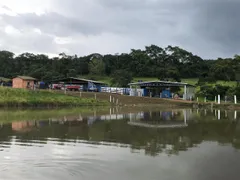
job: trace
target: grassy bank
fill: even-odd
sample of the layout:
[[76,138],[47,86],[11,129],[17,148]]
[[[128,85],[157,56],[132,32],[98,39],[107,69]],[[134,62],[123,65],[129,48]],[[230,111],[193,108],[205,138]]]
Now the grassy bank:
[[35,91],[20,89],[16,89],[10,88],[0,87],[0,106],[3,107],[45,107],[72,106],[101,106],[108,105],[108,102],[103,100],[96,100],[93,98],[83,98],[71,96],[66,95],[48,91]]

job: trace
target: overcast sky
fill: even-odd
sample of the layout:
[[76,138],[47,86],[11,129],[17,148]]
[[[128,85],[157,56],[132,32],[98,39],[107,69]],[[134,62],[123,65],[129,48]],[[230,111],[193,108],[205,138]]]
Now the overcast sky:
[[0,0],[0,49],[9,50],[17,54],[22,52],[45,53],[50,55],[57,54],[64,52],[68,54],[86,55],[92,53],[99,53],[103,54],[128,52],[132,49],[143,48],[147,45],[155,44],[161,47],[165,47],[168,45],[179,46],[192,52],[204,58],[231,57],[236,54],[240,54],[240,0]]

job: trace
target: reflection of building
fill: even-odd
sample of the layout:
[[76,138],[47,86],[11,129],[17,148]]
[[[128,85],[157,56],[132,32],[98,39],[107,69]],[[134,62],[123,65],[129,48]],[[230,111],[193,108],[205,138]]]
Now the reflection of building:
[[183,110],[182,113],[179,111],[169,111],[151,112],[145,112],[143,116],[145,118],[132,117],[128,123],[129,125],[145,127],[152,128],[179,128],[188,126],[187,121],[190,117],[190,113],[193,111],[187,110]]
[[35,122],[33,121],[28,121],[30,122],[26,121],[21,121],[19,122],[12,122],[12,130],[17,131],[23,131],[21,132],[29,131],[35,126]]

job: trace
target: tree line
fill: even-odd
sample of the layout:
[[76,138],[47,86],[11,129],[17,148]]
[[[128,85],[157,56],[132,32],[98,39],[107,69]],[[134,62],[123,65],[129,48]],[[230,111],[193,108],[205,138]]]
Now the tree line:
[[231,81],[239,79],[238,75],[240,71],[240,56],[236,55],[232,58],[221,58],[209,60],[204,59],[190,52],[179,47],[168,46],[165,49],[155,45],[145,46],[145,49],[131,49],[130,53],[114,54],[109,54],[103,55],[96,53],[80,57],[76,55],[73,56],[62,53],[57,57],[51,58],[43,54],[24,53],[16,56],[13,52],[5,51],[0,51],[0,77],[12,78],[18,75],[28,75],[44,81],[66,77],[89,76],[96,80],[102,76],[112,76],[112,82],[119,86],[126,85],[127,82],[131,81],[132,77],[155,77],[161,80],[171,79],[177,81],[181,81],[181,78],[199,78],[199,83],[206,82],[213,82],[218,80]]

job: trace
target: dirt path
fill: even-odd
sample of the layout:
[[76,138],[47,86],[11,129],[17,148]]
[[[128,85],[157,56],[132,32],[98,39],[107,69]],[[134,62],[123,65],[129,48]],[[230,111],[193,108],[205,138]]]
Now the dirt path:
[[118,101],[118,105],[129,106],[139,106],[152,105],[156,106],[156,105],[169,107],[180,106],[185,106],[189,107],[190,106],[192,107],[194,103],[195,102],[186,101],[182,100],[162,99],[158,98],[142,97],[129,96],[116,94],[104,93],[84,92],[67,92],[67,94],[84,98],[95,98],[95,94],[96,96],[96,98],[100,100],[110,101],[110,97],[111,95],[112,104],[117,104]]

